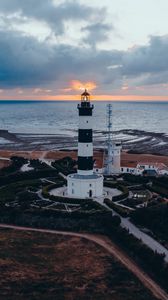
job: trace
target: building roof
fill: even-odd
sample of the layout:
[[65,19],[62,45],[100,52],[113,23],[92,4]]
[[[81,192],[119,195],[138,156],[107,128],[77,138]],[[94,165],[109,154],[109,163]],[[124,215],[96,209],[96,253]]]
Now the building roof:
[[158,164],[162,164],[160,163],[159,163],[151,161],[143,160],[145,161],[138,161],[138,164],[141,165],[151,165],[156,166]]
[[93,179],[97,179],[101,177],[102,176],[97,174],[87,175],[81,175],[76,173],[74,174],[70,174],[69,176],[70,178],[79,179],[91,179],[89,180]]
[[158,169],[166,169],[167,171],[168,167],[168,166],[163,163],[157,162],[138,162],[139,165],[150,165],[151,167],[151,165],[157,168]]

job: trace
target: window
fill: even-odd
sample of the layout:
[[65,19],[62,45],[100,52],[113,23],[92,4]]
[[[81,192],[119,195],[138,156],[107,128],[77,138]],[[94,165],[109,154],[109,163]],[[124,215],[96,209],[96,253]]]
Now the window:
[[72,189],[72,194],[74,194],[74,189]]
[[88,143],[86,146],[88,147]]
[[72,183],[72,186],[74,186],[74,183]]
[[91,187],[92,187],[92,184],[88,185]]
[[85,122],[88,123],[88,120]]

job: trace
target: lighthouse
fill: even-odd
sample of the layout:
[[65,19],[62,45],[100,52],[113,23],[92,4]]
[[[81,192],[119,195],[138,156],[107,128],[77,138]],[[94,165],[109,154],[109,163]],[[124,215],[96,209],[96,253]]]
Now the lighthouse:
[[70,174],[67,178],[68,187],[67,190],[69,196],[79,198],[88,198],[99,197],[103,195],[103,176],[94,173],[93,170],[94,163],[93,156],[93,120],[92,116],[94,108],[93,104],[91,104],[90,99],[90,95],[86,89],[81,96],[81,103],[77,106],[79,114],[78,142],[78,168],[76,174]]

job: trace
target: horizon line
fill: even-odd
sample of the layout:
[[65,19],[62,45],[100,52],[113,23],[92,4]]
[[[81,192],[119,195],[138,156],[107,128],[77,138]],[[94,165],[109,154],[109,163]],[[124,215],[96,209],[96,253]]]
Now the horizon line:
[[[168,96],[158,96],[160,95],[154,96],[149,95],[151,96],[144,95],[146,96],[138,95],[106,95],[108,94],[102,95],[96,95],[92,94],[91,96],[91,100],[94,101],[128,101],[132,102],[141,101],[168,101]],[[48,95],[44,95],[46,96],[40,95],[42,96],[33,95],[25,96],[21,97],[21,95],[18,97],[15,96],[11,98],[10,97],[6,97],[0,98],[0,101],[78,101],[81,99],[81,95],[74,94],[72,95],[52,95],[54,96]]]

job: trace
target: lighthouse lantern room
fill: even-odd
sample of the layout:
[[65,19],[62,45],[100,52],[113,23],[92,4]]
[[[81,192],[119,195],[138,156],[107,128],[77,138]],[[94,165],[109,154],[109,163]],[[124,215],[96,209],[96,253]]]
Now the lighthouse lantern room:
[[76,174],[70,174],[67,179],[68,185],[68,195],[73,197],[82,198],[86,198],[99,197],[103,195],[103,176],[94,173],[93,170],[94,161],[93,158],[93,132],[92,115],[94,107],[90,101],[90,94],[85,90],[81,97],[81,103],[77,106],[79,113],[79,118],[78,141],[78,169]]

